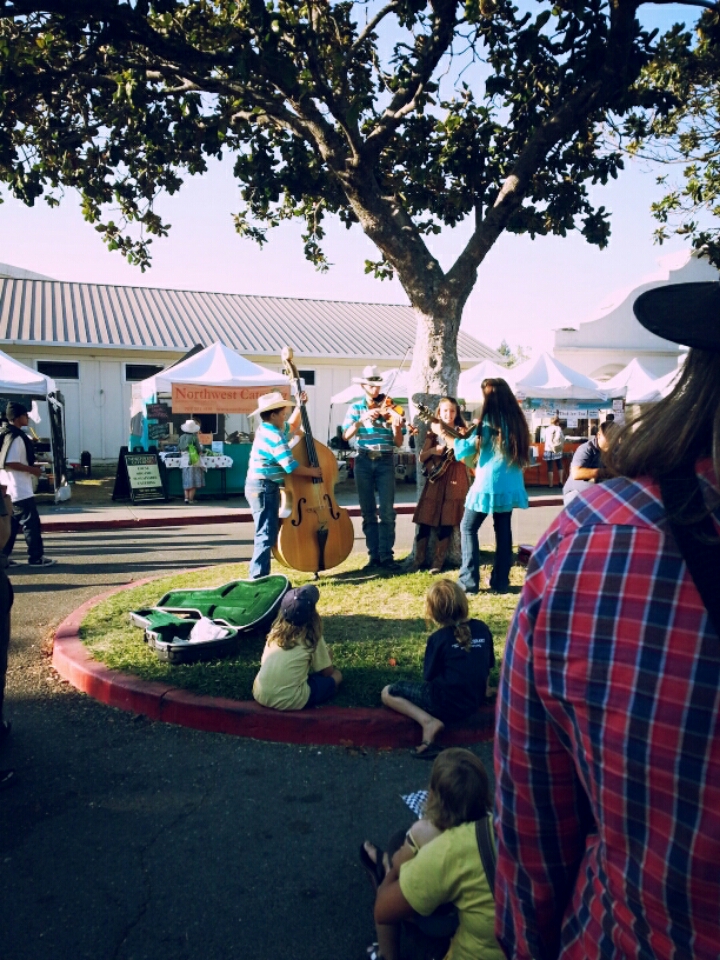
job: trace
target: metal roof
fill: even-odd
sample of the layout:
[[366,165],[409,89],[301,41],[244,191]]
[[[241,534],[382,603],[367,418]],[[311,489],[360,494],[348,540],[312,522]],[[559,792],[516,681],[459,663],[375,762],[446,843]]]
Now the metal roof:
[[[278,353],[289,342],[298,354],[314,357],[392,360],[401,359],[416,336],[416,317],[410,306],[250,296],[243,295],[21,279],[0,279],[0,339],[17,343],[85,347],[186,350],[199,342],[207,346],[219,340],[243,354]],[[460,361],[500,359],[495,351],[461,331],[457,342]]]

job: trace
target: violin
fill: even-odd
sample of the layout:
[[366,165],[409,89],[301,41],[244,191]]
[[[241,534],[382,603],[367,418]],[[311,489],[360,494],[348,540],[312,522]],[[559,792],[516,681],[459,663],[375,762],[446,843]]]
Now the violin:
[[[455,439],[468,438],[476,431],[479,425],[479,420],[468,427],[461,428],[449,425],[435,416],[424,404],[418,404],[418,418],[430,424],[442,424],[443,431]],[[448,447],[439,459],[439,463],[434,466],[426,468],[426,475],[429,482],[434,483],[443,476],[455,458],[452,447]]]
[[377,419],[381,419],[386,423],[395,423],[395,418],[399,418],[399,425],[406,428],[409,434],[414,435],[418,434],[418,428],[407,422],[405,408],[398,404],[391,398],[384,394],[380,394],[375,398],[367,397],[367,405],[369,410],[380,409],[380,417]]
[[[294,456],[301,465],[322,468],[322,478],[298,477],[294,472],[286,475],[282,496],[278,539],[273,551],[275,558],[285,566],[296,570],[315,573],[335,567],[344,561],[352,550],[354,543],[354,528],[348,512],[337,504],[333,490],[338,477],[337,459],[328,447],[314,440],[305,403],[300,401],[301,418],[303,433],[300,441],[293,449]],[[294,386],[295,395],[300,399],[302,391],[300,376],[293,362],[292,348],[287,347],[281,352],[286,374]]]

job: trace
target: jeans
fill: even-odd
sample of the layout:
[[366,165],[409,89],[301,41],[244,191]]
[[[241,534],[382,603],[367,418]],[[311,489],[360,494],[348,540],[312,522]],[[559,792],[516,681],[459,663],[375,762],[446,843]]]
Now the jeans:
[[19,531],[22,527],[28,550],[28,559],[30,563],[38,563],[43,557],[44,549],[41,531],[41,523],[34,497],[13,502],[13,511],[11,533],[10,537],[4,547],[2,552],[9,557],[12,552]]
[[360,508],[362,516],[362,527],[371,561],[384,562],[392,559],[395,539],[395,527],[396,517],[394,507],[395,479],[394,457],[391,451],[374,460],[361,453],[356,457],[354,469]]
[[245,495],[251,510],[255,527],[254,548],[249,573],[251,580],[270,575],[272,548],[276,545],[279,528],[280,486],[272,480],[252,480],[246,484]]
[[[460,526],[462,558],[462,564],[459,576],[459,582],[467,592],[477,592],[479,588],[480,551],[478,534],[487,514],[466,508]],[[509,584],[509,574],[512,562],[512,534],[511,523],[512,511],[492,514],[496,541],[496,549],[493,569],[490,580],[491,589],[506,590]]]

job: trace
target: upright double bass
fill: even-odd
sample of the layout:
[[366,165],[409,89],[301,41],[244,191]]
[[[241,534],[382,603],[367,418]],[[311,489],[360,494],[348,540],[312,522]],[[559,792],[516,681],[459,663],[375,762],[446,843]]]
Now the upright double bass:
[[[277,543],[273,550],[274,557],[285,566],[299,571],[316,573],[336,567],[346,559],[352,550],[354,542],[354,530],[352,522],[346,510],[338,506],[333,493],[338,475],[337,460],[328,447],[314,440],[305,404],[300,402],[302,429],[301,440],[293,447],[293,455],[302,466],[321,467],[322,479],[298,476],[294,473],[286,475],[280,514],[281,520]],[[301,394],[301,381],[293,360],[293,350],[287,346],[282,353],[286,374],[295,387],[295,393],[299,400]]]

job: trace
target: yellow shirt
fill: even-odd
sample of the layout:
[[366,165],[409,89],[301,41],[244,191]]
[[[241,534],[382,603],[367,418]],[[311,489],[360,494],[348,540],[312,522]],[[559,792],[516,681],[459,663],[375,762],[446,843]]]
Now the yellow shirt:
[[458,908],[459,926],[452,940],[445,960],[505,960],[494,934],[495,904],[484,871],[478,848],[474,823],[467,823],[448,830],[421,848],[416,857],[401,866],[399,882],[403,895],[417,913],[427,917],[443,903],[451,902]]
[[320,671],[331,665],[331,657],[325,641],[321,638],[313,651],[301,643],[289,649],[284,649],[275,644],[266,643],[261,660],[261,666],[253,685],[253,695],[256,701],[267,707],[282,710],[298,710],[304,708],[311,694],[307,681],[308,674]]

